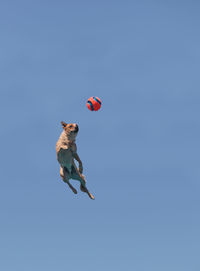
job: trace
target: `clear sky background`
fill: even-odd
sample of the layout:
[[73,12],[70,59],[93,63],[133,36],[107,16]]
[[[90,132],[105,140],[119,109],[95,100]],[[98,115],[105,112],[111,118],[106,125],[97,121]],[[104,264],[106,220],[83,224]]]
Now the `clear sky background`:
[[[200,271],[199,253],[200,249],[200,205],[199,190],[200,166],[200,81],[199,77],[200,59],[200,1],[138,1],[20,1],[11,1],[1,0],[0,5],[0,140],[0,271],[53,271],[57,270],[116,271]],[[79,123],[80,130],[77,138],[78,152],[83,162],[84,171],[89,189],[96,197],[95,201],[90,200],[87,195],[79,191],[75,196],[62,181],[59,175],[59,166],[56,159],[55,144],[62,130],[60,120]],[[90,112],[85,105],[89,96],[98,96],[102,101],[102,109],[97,112]],[[79,190],[78,182],[72,181],[75,186]]]

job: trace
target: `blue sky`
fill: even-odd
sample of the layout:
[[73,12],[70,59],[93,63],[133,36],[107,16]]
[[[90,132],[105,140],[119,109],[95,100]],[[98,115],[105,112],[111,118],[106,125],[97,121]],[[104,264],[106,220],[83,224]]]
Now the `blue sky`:
[[[1,256],[0,269],[6,271],[80,270],[151,271],[198,271],[200,267],[199,255],[200,243],[199,154],[200,122],[199,118],[200,93],[199,67],[200,55],[199,16],[200,2],[194,1],[6,1],[0,2],[0,29],[1,33],[0,60],[0,119],[1,123],[0,220],[0,252]],[[93,202],[84,193],[73,194],[59,177],[59,166],[56,159],[55,144],[62,130],[60,120],[79,123],[80,130],[77,138],[78,152],[83,162],[84,172],[90,190],[97,198]],[[85,105],[89,96],[98,96],[102,101],[102,109],[97,112],[90,112]],[[77,188],[79,183],[72,181]]]

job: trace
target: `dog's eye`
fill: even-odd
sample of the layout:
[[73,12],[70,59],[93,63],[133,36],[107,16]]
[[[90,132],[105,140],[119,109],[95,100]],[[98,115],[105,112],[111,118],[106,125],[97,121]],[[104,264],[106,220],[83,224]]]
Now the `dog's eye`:
[[72,128],[74,126],[71,125],[68,127]]

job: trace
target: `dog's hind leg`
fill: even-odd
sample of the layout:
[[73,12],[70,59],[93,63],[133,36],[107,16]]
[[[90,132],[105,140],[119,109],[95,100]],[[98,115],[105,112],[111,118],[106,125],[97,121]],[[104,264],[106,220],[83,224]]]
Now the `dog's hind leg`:
[[80,190],[83,192],[87,193],[90,198],[94,200],[95,198],[88,190],[86,186],[84,186],[86,187],[82,186],[82,183],[80,186]]
[[68,171],[64,168],[60,167],[60,175],[65,183],[67,183],[70,188],[73,192],[73,193],[77,194],[77,190],[73,187],[69,181],[70,178],[69,175]]
[[83,186],[81,183],[80,186],[80,190],[83,192],[87,193],[90,198],[94,200],[95,198],[88,190],[86,186]]
[[93,195],[89,192],[86,186],[86,181],[84,175],[79,172],[78,169],[77,170],[74,166],[72,169],[72,173],[71,178],[76,180],[80,181],[80,190],[83,192],[87,193],[90,198],[94,200],[95,199]]
[[[86,182],[85,177],[83,174],[80,174],[80,177],[82,181],[80,185],[80,190],[83,192],[87,193],[90,198],[94,200],[95,198],[88,190],[86,186]],[[82,184],[83,182],[84,184],[85,185]]]

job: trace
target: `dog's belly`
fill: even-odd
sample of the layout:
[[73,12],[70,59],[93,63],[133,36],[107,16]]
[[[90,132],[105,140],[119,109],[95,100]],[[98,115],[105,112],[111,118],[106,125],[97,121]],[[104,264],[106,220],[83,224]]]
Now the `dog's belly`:
[[71,174],[72,164],[73,166],[73,160],[72,153],[70,149],[60,149],[58,155],[58,160],[60,164],[63,168],[66,167]]

